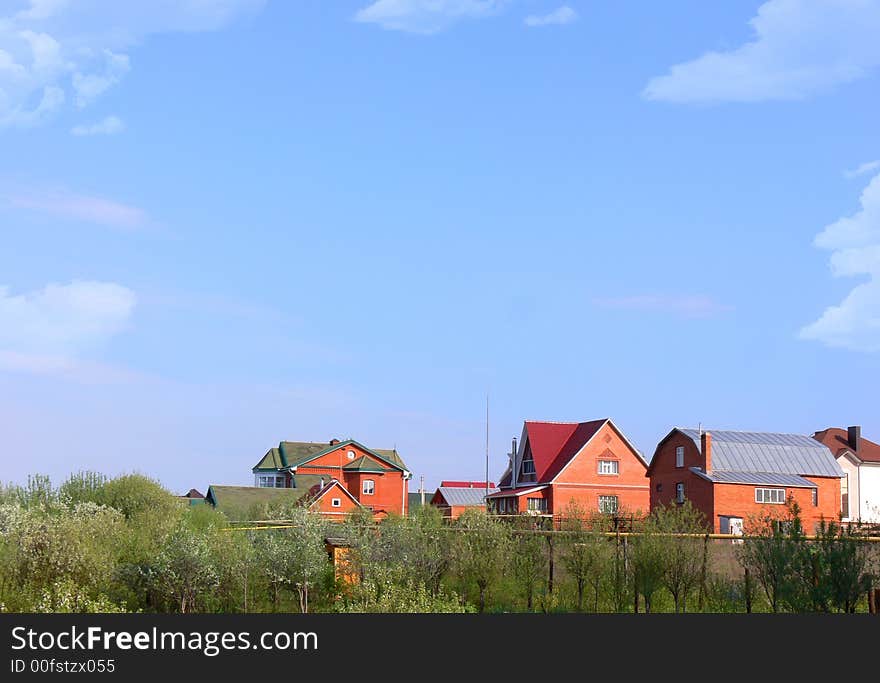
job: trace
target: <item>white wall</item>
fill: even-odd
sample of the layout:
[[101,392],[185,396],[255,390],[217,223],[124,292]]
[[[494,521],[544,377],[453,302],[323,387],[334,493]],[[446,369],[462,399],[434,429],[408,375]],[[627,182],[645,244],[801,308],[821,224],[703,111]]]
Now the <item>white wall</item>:
[[859,486],[861,519],[863,522],[880,523],[880,464],[872,464],[862,463],[859,468]]

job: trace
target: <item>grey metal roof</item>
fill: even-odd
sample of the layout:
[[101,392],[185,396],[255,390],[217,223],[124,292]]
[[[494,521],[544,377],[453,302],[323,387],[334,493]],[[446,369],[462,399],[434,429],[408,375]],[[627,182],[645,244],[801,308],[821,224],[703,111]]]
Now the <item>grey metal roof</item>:
[[[485,504],[486,488],[452,487],[440,487],[438,490],[449,505],[462,506],[480,506]],[[489,494],[498,492],[499,488],[489,488]]]
[[781,486],[809,488],[817,488],[816,484],[798,475],[762,472],[717,471],[713,469],[708,475],[697,468],[690,468],[695,474],[712,482],[742,484],[765,486]]
[[[797,434],[706,430],[712,436],[712,471],[753,472],[815,476],[842,477],[843,472],[830,449],[811,437]],[[701,438],[697,429],[680,429],[680,431],[692,439],[699,450]]]

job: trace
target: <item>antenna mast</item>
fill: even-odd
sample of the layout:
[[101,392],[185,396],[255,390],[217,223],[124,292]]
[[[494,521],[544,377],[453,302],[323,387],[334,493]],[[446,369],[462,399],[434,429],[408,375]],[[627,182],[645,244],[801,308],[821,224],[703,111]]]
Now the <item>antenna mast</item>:
[[489,491],[489,395],[487,391],[486,402],[486,439],[485,448],[486,466],[485,489],[485,498],[484,500],[487,512],[489,508],[489,503],[488,499]]

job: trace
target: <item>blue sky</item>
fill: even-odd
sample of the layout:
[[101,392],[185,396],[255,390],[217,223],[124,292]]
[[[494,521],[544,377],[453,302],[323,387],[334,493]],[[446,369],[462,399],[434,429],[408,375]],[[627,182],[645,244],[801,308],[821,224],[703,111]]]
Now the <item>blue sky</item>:
[[523,419],[584,420],[610,416],[646,454],[673,425],[808,433],[832,425],[862,424],[868,438],[880,436],[875,394],[880,378],[880,44],[880,1],[851,0],[712,3],[678,0],[663,3],[512,0],[166,1],[119,3],[102,0],[5,0],[0,15],[0,479],[19,481],[38,471],[60,480],[72,470],[143,471],[175,489],[251,482],[250,466],[277,441],[352,437],[379,448],[395,447],[430,488],[442,479],[483,476],[485,395],[491,395],[491,471],[497,478]]

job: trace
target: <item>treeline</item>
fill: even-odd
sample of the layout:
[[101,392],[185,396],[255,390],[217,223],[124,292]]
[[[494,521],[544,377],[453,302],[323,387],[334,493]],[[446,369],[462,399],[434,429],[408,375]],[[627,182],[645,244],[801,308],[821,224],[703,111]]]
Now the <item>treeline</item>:
[[[88,472],[76,474],[56,488],[46,477],[32,477],[26,486],[0,487],[0,611],[21,612],[386,612],[565,611],[618,612],[698,611],[719,612],[774,611],[865,611],[878,573],[878,543],[866,543],[857,531],[831,523],[822,526],[815,541],[806,539],[796,506],[780,506],[781,514],[751,521],[752,534],[739,543],[709,540],[701,515],[688,504],[655,510],[634,535],[613,533],[610,519],[569,505],[559,530],[542,529],[542,520],[530,517],[503,520],[472,510],[450,524],[434,508],[418,508],[410,518],[390,517],[377,524],[365,510],[336,525],[299,507],[255,509],[252,518],[286,520],[283,529],[235,529],[222,514],[205,505],[191,507],[149,478],[134,473],[112,479]],[[325,542],[328,537],[343,546],[341,563],[334,569]]]

